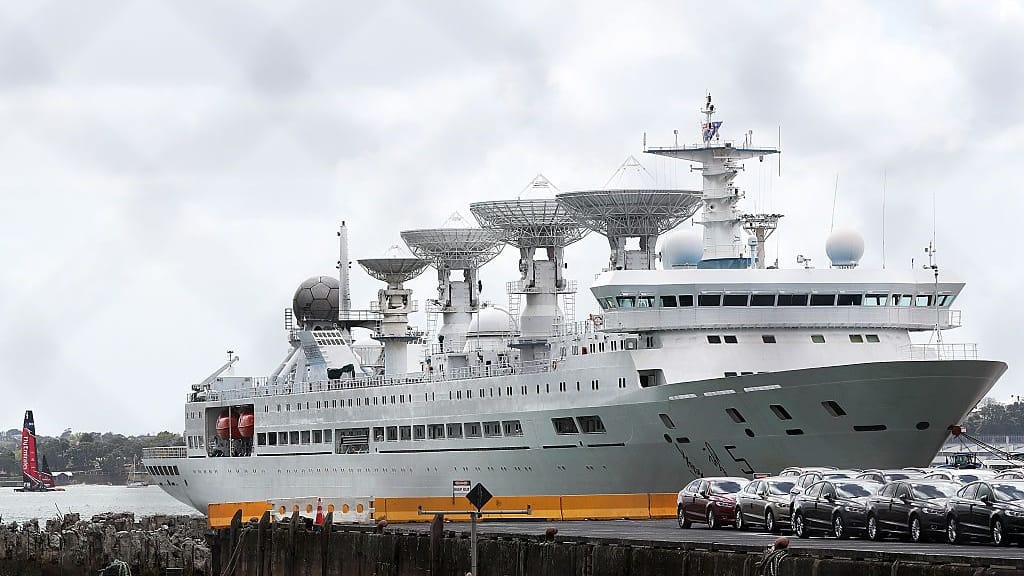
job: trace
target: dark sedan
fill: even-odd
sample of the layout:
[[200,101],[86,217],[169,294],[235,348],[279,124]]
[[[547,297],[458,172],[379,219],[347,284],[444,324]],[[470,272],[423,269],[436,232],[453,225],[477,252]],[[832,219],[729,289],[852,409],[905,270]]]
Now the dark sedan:
[[887,470],[869,469],[854,478],[873,480],[883,484],[899,480],[904,480],[921,477],[924,473],[919,473],[908,470]]
[[689,528],[693,522],[704,523],[713,529],[726,524],[733,524],[735,520],[735,496],[750,481],[744,478],[726,477],[695,479],[677,494],[677,521],[680,528]]
[[852,532],[862,532],[866,526],[866,512],[867,500],[881,488],[881,484],[865,480],[836,479],[820,481],[807,487],[794,501],[792,523],[794,534],[801,538],[807,538],[813,533],[830,533],[840,539],[848,538]]
[[958,543],[968,538],[987,539],[997,546],[1006,546],[1013,540],[1018,540],[1024,537],[1024,480],[1007,480],[1003,481],[989,480],[967,484],[953,497],[949,499],[946,508],[946,524],[947,540],[951,543]]
[[749,483],[736,496],[737,503],[735,524],[736,528],[742,530],[752,526],[761,526],[770,532],[778,532],[781,524],[789,524],[790,491],[794,486],[796,478],[791,476],[757,479]]
[[945,513],[947,500],[955,495],[962,486],[953,481],[911,479],[904,481],[894,481],[887,484],[875,495],[868,500],[866,534],[872,540],[881,540],[887,535],[906,535],[915,543],[926,541],[933,535],[945,533]]

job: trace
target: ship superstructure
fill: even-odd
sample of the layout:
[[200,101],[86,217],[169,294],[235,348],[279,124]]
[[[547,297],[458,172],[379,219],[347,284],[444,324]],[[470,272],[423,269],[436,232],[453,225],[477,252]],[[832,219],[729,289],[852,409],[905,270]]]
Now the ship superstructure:
[[[189,391],[185,411],[185,447],[148,449],[144,463],[164,490],[203,512],[210,503],[305,497],[418,497],[451,495],[453,480],[473,480],[504,496],[672,493],[695,475],[744,475],[796,465],[826,464],[844,467],[895,467],[927,464],[954,425],[986,394],[1007,367],[1003,362],[978,359],[976,345],[943,342],[916,344],[911,334],[940,333],[960,325],[960,312],[950,307],[965,284],[933,266],[926,270],[871,270],[858,266],[865,247],[856,232],[840,231],[828,238],[829,269],[765,267],[764,241],[780,222],[777,214],[747,215],[738,209],[743,193],[733,182],[742,161],[779,152],[721,140],[709,96],[699,144],[645,150],[695,163],[705,180],[702,191],[619,188],[470,204],[480,228],[464,222],[401,234],[416,257],[359,260],[368,273],[388,284],[368,311],[352,310],[348,300],[347,229],[341,227],[340,277],[316,276],[301,284],[285,317],[290,353],[268,378],[227,376],[235,358]],[[575,282],[565,277],[565,249],[592,230],[608,237],[609,264],[590,287],[602,313],[579,323],[570,309]],[[438,298],[429,305],[445,319],[416,372],[407,372],[407,344],[425,336],[407,323],[416,306],[403,283],[430,265],[438,271]],[[507,286],[513,302],[508,311],[482,303],[482,268],[505,244],[518,248],[520,278]],[[702,233],[686,228],[663,238],[658,270],[657,239],[701,210]],[[367,327],[382,347],[355,346],[352,330]]]

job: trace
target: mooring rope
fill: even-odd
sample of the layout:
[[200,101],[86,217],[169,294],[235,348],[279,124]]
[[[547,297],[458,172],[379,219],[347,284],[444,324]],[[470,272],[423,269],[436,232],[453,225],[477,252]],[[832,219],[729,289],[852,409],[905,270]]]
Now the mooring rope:
[[758,570],[758,574],[765,576],[778,576],[779,572],[779,567],[782,561],[788,554],[788,550],[784,549],[777,549],[770,547],[764,554],[760,561],[757,562],[756,567]]
[[228,576],[233,574],[242,550],[246,535],[253,530],[251,529],[253,528],[247,527],[241,530],[237,543],[229,558],[229,560],[222,572],[222,576]]
[[102,576],[131,576],[130,566],[125,562],[121,560],[115,559],[107,567],[102,569],[99,573]]

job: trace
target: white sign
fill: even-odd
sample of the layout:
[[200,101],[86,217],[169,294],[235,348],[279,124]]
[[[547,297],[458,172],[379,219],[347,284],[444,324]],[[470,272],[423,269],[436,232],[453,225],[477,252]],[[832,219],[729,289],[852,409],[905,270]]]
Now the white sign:
[[470,492],[471,488],[471,480],[453,480],[453,497],[458,496],[465,496]]

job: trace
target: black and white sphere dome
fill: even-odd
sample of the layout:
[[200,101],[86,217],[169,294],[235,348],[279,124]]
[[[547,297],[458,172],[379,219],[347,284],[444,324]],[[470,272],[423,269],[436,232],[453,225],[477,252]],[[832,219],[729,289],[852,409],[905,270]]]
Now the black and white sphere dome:
[[662,258],[662,264],[664,269],[697,267],[703,257],[704,247],[703,236],[696,229],[690,228],[675,231],[666,236],[663,241],[661,250]]
[[293,298],[293,314],[298,320],[308,322],[337,322],[339,315],[339,295],[340,291],[338,278],[331,276],[314,276],[302,282],[296,291]]
[[856,267],[865,252],[865,245],[863,237],[859,232],[851,228],[842,228],[836,230],[829,235],[826,244],[826,252],[832,265],[836,267]]

